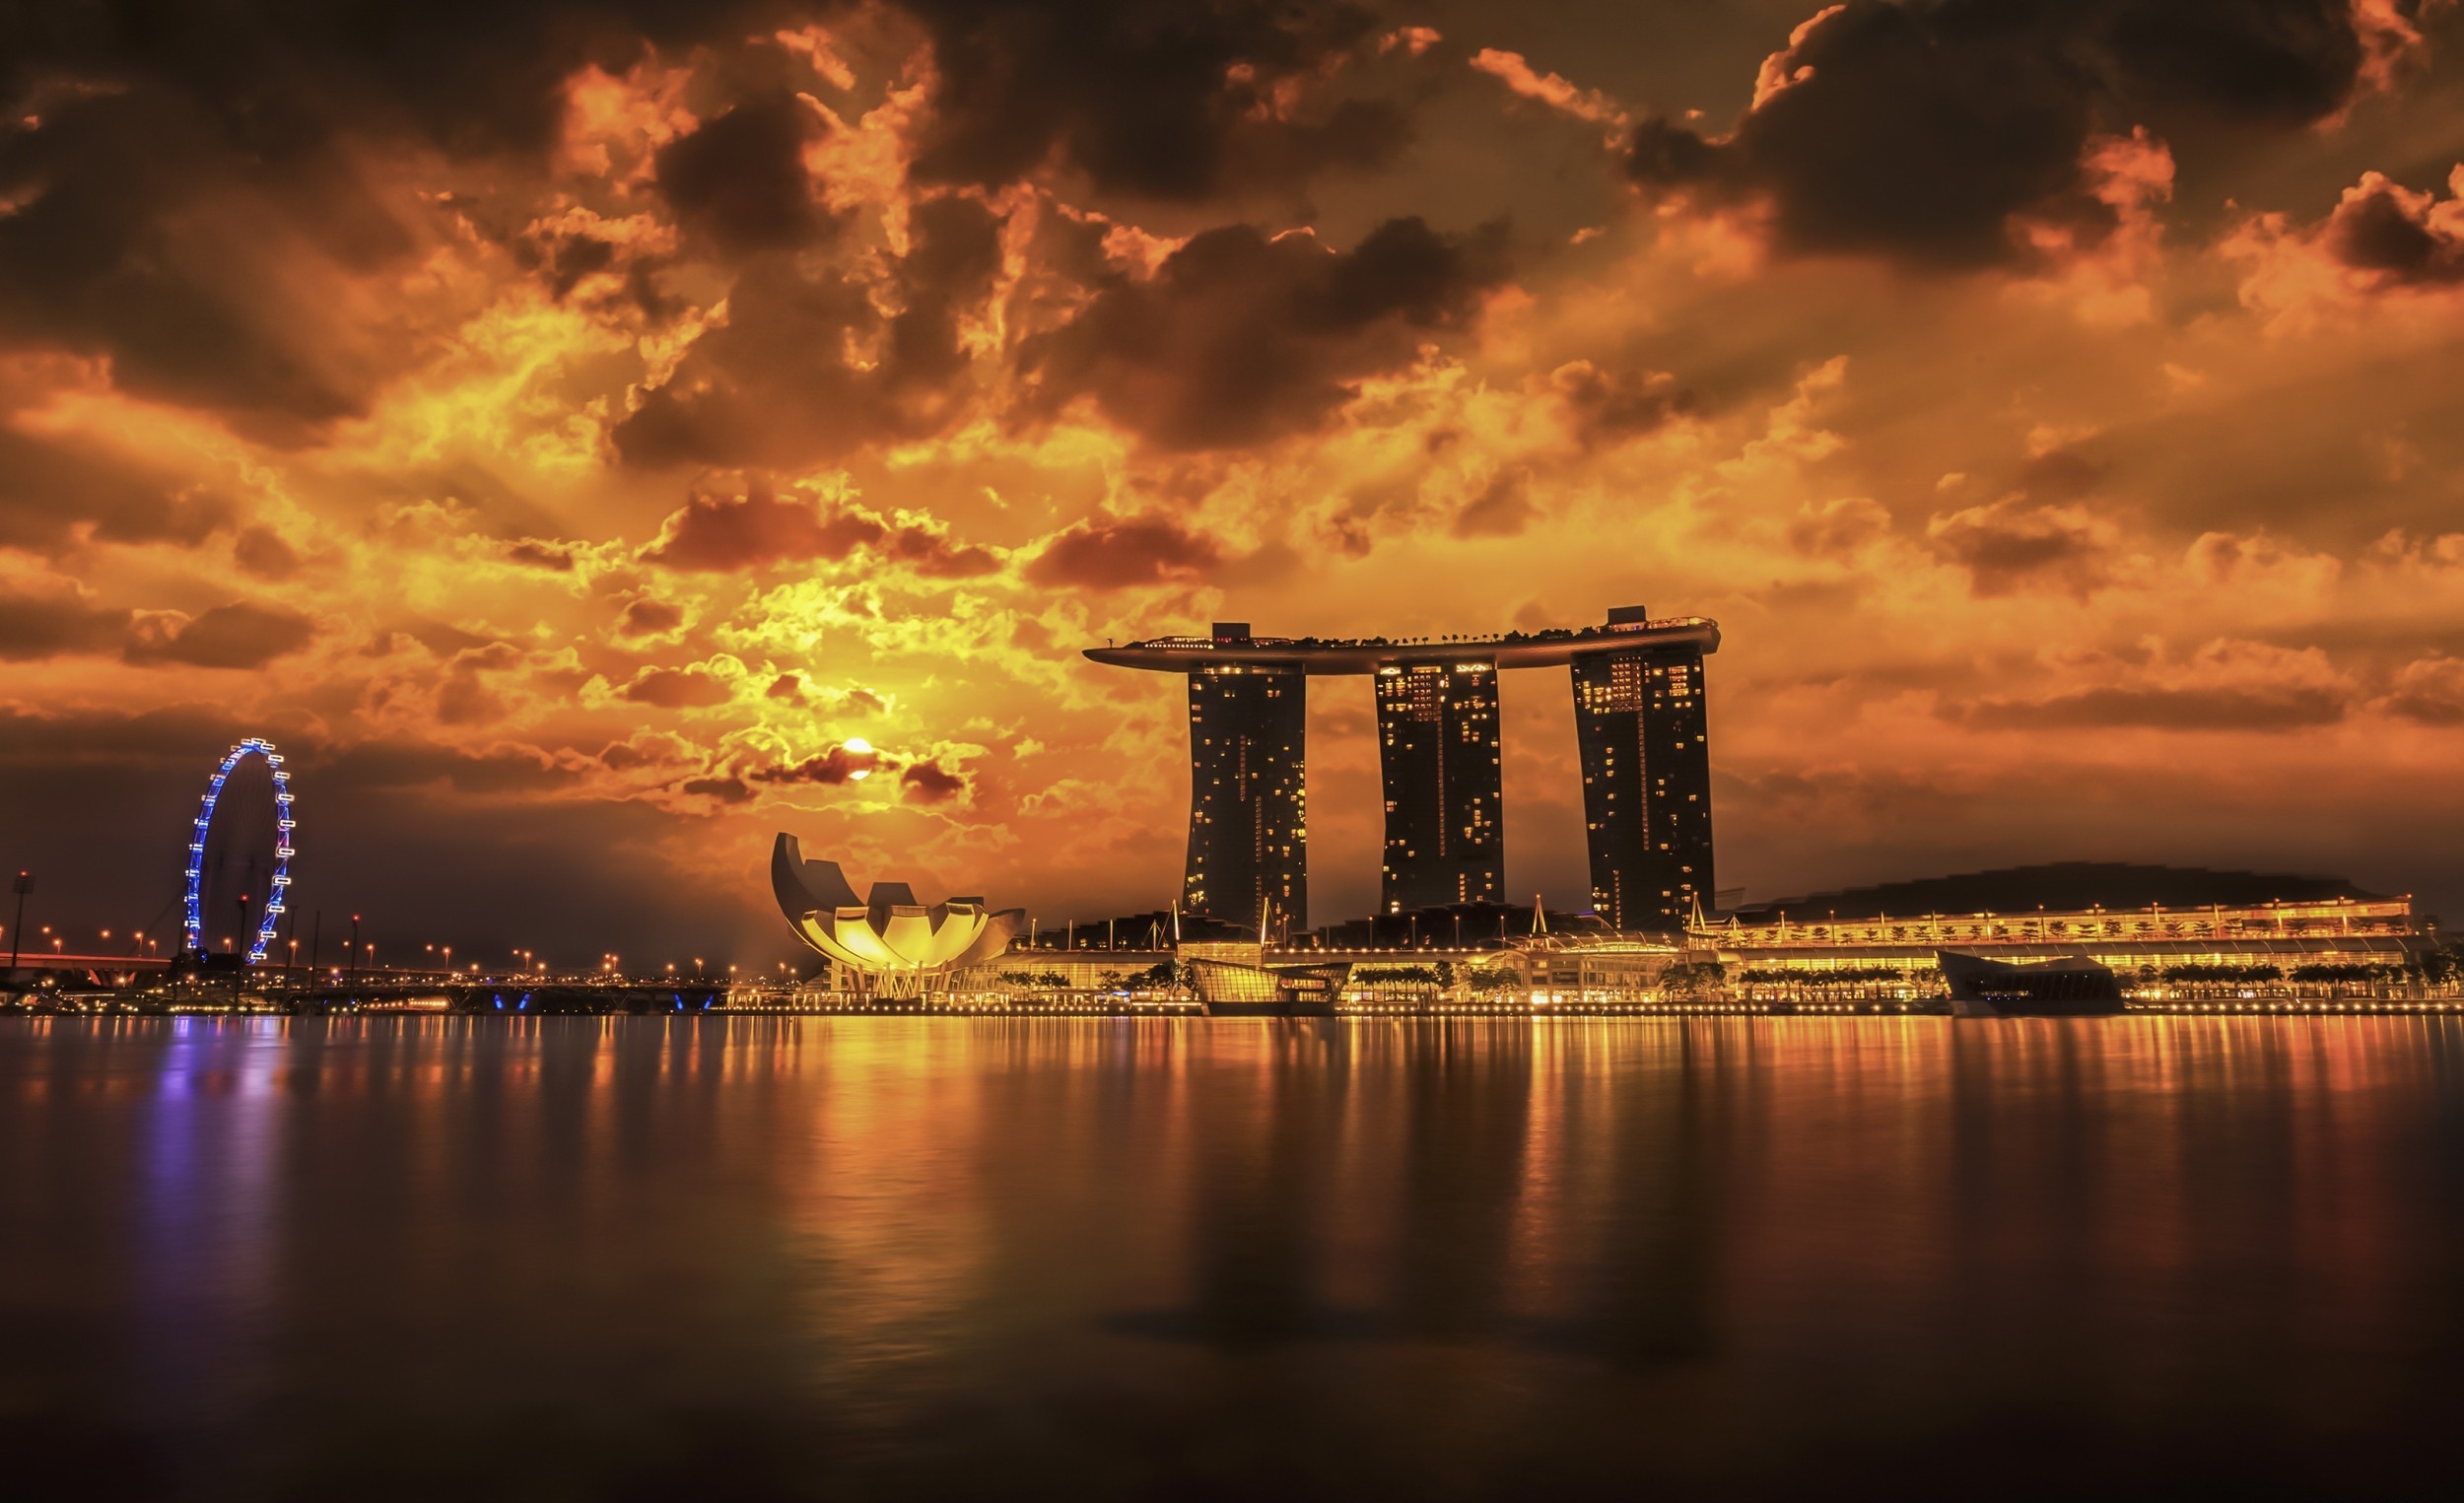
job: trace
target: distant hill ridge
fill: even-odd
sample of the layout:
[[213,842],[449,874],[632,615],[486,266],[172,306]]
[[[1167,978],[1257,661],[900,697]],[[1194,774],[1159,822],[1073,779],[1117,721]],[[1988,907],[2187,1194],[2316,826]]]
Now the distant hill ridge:
[[1792,920],[1811,922],[1911,915],[2083,909],[2099,904],[2109,909],[2258,905],[2271,901],[2382,900],[2385,895],[2367,892],[2341,878],[2116,862],[2069,861],[1907,880],[1748,905],[1735,914],[1745,923],[1773,922],[1784,910]]

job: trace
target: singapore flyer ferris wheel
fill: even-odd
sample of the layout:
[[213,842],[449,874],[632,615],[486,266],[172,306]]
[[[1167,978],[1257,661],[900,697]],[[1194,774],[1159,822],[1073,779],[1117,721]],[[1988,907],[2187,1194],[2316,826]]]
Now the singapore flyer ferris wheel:
[[272,742],[262,737],[248,737],[232,747],[215,772],[195,816],[186,849],[183,948],[195,956],[209,953],[215,929],[228,920],[232,925],[223,935],[228,949],[245,954],[247,964],[262,963],[288,907],[295,825],[290,776]]

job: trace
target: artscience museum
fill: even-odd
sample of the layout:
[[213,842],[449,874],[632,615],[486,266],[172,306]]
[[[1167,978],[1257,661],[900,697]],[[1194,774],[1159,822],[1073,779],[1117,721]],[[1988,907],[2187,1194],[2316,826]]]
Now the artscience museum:
[[946,993],[950,977],[961,969],[1001,955],[1026,922],[1022,909],[992,911],[981,897],[953,897],[932,905],[920,904],[906,882],[876,882],[860,900],[837,862],[803,858],[796,837],[783,832],[776,837],[772,862],[774,894],[793,932],[811,949],[837,963],[858,997],[882,1000],[926,999]]

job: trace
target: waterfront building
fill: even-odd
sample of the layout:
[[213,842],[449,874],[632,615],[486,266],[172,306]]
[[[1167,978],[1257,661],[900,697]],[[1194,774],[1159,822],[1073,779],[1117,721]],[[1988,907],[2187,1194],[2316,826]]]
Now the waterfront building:
[[1659,999],[1664,977],[1685,957],[1678,944],[1656,938],[1595,932],[1532,936],[1520,942],[1506,957],[1520,972],[1536,1008],[1637,1003]]
[[1497,675],[1493,661],[1472,660],[1386,665],[1375,678],[1385,817],[1381,908],[1389,915],[1455,904],[1498,902],[1503,894],[1502,789]]
[[[1292,664],[1234,661],[1207,664],[1188,674],[1192,789],[1183,906],[1190,914],[1279,929],[1306,928],[1307,897],[1305,792],[1305,676]],[[1216,631],[1246,637],[1246,627],[1220,625]]]
[[[1701,650],[1688,643],[1580,656],[1572,663],[1594,910],[1613,928],[1676,933],[1715,895],[1706,716]],[[1612,627],[1623,613],[1610,612]]]
[[2230,905],[2049,908],[2026,911],[1818,917],[1805,922],[1777,910],[1691,926],[1689,946],[1721,962],[1729,991],[1747,1000],[1769,1001],[1827,996],[1861,999],[1922,998],[1944,993],[1941,954],[1948,950],[2019,965],[2081,957],[2111,970],[2134,999],[2149,1002],[2215,997],[2295,1000],[2370,994],[2440,994],[2450,985],[2449,954],[2407,897],[2342,897]]
[[876,882],[860,900],[837,862],[803,858],[797,837],[782,832],[775,837],[771,868],[774,896],[796,938],[831,962],[833,982],[860,998],[924,1001],[946,996],[953,974],[1001,955],[1027,922],[1021,909],[992,911],[981,897],[952,897],[931,905],[921,904],[907,882]]
[[1703,661],[1721,643],[1717,623],[1698,617],[1653,619],[1639,607],[1617,608],[1602,626],[1467,638],[1260,638],[1244,623],[1219,623],[1207,637],[1167,637],[1085,650],[1091,661],[1188,676],[1191,711],[1192,801],[1185,911],[1258,926],[1272,940],[1306,928],[1304,691],[1309,677],[1363,674],[1376,680],[1387,823],[1381,908],[1388,913],[1501,899],[1504,821],[1497,674],[1519,668],[1569,668],[1583,756],[1594,907],[1610,926],[1674,935],[1697,906],[1714,895]]

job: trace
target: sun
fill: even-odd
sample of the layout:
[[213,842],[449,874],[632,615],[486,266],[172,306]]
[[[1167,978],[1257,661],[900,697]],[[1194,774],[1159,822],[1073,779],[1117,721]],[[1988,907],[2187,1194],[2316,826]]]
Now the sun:
[[[874,749],[865,738],[856,736],[847,738],[843,743],[843,749],[851,754],[869,757],[874,753]],[[870,775],[872,768],[869,763],[850,769],[849,775],[850,781],[861,781]]]

